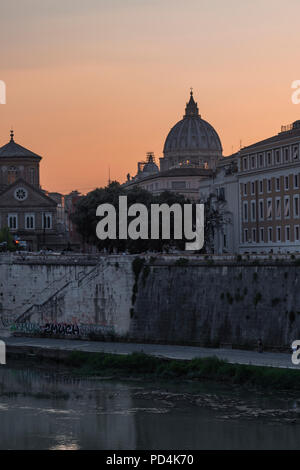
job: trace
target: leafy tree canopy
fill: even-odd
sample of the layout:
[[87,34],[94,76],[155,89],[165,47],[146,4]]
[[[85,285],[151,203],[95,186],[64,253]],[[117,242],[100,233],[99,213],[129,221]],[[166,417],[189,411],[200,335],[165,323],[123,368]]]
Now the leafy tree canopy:
[[[185,239],[177,240],[172,239],[173,231],[172,214],[171,217],[171,240],[166,240],[161,238],[157,240],[150,240],[151,223],[150,210],[151,204],[179,204],[182,206],[191,202],[182,195],[165,191],[158,195],[154,195],[148,191],[138,187],[126,191],[118,182],[114,181],[104,188],[98,188],[79,199],[76,205],[72,220],[75,224],[79,233],[82,237],[83,241],[97,246],[101,250],[106,249],[110,252],[114,251],[121,252],[127,251],[131,253],[139,253],[147,251],[159,251],[168,250],[173,248],[184,250]],[[96,226],[100,219],[96,214],[96,210],[99,205],[106,203],[110,203],[115,207],[118,221],[119,196],[127,196],[127,201],[128,207],[135,203],[144,204],[148,209],[149,218],[148,221],[149,238],[145,240],[142,239],[134,240],[129,239],[125,240],[112,240],[108,239],[104,240],[98,240],[96,233]],[[128,217],[128,224],[136,217]]]

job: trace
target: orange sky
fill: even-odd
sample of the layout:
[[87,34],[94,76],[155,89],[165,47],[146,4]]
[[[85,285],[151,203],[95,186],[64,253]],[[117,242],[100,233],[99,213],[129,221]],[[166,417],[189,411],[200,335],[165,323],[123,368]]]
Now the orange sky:
[[163,144],[169,130],[182,117],[191,85],[202,117],[210,122],[220,135],[225,155],[238,150],[240,139],[246,145],[279,132],[280,126],[300,118],[300,106],[291,103],[291,82],[300,78],[299,60],[300,46],[299,24],[300,0],[244,0],[185,0],[61,0],[11,0],[1,6],[0,31],[1,50],[0,79],[7,83],[7,105],[0,105],[0,145],[7,143],[11,124],[14,128],[16,141],[44,157],[41,166],[41,183],[45,189],[66,193],[74,189],[86,192],[107,182],[109,165],[111,170],[111,178],[124,181],[128,172],[135,175],[137,160],[143,160],[147,151],[154,151],[157,158],[162,156]]

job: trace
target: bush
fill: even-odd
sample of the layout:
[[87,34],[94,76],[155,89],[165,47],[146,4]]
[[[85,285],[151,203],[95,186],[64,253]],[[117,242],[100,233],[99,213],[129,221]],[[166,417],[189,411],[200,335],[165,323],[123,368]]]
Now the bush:
[[128,378],[128,373],[135,374],[153,374],[157,377],[206,379],[261,388],[285,390],[300,390],[300,370],[248,365],[234,364],[229,363],[214,356],[205,358],[196,358],[190,361],[178,360],[172,360],[150,356],[143,353],[136,352],[128,355],[119,355],[100,353],[89,353],[77,351],[72,351],[64,361],[65,364],[75,368],[74,373],[81,375],[100,375],[106,371],[113,372],[119,377],[121,372]]

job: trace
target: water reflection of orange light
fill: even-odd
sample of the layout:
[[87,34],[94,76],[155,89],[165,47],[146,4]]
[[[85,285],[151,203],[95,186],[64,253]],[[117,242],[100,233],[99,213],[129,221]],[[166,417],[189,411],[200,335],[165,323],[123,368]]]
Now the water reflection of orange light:
[[58,444],[50,448],[49,450],[79,450],[80,448],[78,444],[73,442],[74,443],[70,443]]

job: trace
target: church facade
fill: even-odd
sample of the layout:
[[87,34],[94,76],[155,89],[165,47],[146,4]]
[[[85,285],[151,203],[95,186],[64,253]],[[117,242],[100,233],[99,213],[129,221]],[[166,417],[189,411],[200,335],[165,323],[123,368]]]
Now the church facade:
[[11,131],[10,141],[5,145],[0,148],[0,228],[8,227],[15,239],[25,242],[27,250],[54,249],[58,249],[66,242],[57,232],[56,222],[57,214],[57,203],[44,192],[40,186],[40,162],[42,157],[16,143],[14,139],[14,133]]

